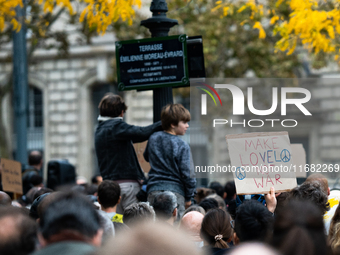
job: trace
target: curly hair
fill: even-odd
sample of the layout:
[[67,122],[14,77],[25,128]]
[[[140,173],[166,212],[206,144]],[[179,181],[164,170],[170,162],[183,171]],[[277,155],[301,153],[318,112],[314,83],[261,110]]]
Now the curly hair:
[[300,186],[293,189],[290,193],[290,198],[294,199],[303,200],[307,200],[313,203],[321,210],[323,214],[330,209],[329,203],[328,202],[328,198],[324,191],[323,191],[320,183],[315,181],[311,181],[313,182],[305,182]]

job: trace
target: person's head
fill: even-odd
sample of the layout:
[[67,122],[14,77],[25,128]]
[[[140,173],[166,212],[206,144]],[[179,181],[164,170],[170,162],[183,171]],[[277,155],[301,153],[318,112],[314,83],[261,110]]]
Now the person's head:
[[175,132],[176,135],[184,135],[188,126],[188,122],[190,121],[191,117],[190,113],[189,112],[183,105],[179,104],[169,104],[162,108],[161,117],[162,126],[165,131],[171,131]]
[[220,207],[219,206],[217,200],[213,198],[206,198],[202,200],[199,204],[199,206],[201,206],[205,211],[206,212],[207,212],[212,209],[216,209]]
[[52,189],[45,187],[40,188],[36,193],[35,193],[33,197],[33,201],[38,197],[44,194],[48,193],[52,193],[53,191]]
[[226,210],[226,204],[223,198],[220,196],[216,194],[212,194],[208,196],[207,195],[206,199],[212,198],[216,200],[218,204],[218,208],[225,210]]
[[327,196],[331,195],[330,194],[330,189],[328,185],[328,181],[326,177],[320,173],[314,173],[309,176],[308,177],[305,182],[319,182],[322,190],[326,193]]
[[196,193],[194,198],[198,205],[204,198],[205,198],[209,195],[216,193],[214,192],[216,191],[208,188],[201,187],[196,189]]
[[175,194],[169,191],[165,191],[156,195],[152,204],[154,210],[157,218],[159,219],[168,220],[171,218],[176,218],[177,214],[177,199]]
[[29,165],[34,166],[42,164],[42,153],[39,151],[38,151],[34,150],[36,151],[31,151],[29,154],[28,161]]
[[274,218],[272,213],[268,211],[268,210],[264,205],[259,202],[255,200],[248,200],[243,203],[237,208],[236,215],[234,223],[234,232],[235,230],[234,239],[234,243],[237,244],[241,242],[256,241],[260,241],[262,242],[268,240],[269,237],[272,230],[272,226]]
[[226,183],[224,187],[224,191],[226,194],[226,199],[231,200],[236,198],[236,188],[235,183],[234,181],[230,181]]
[[136,223],[143,221],[154,221],[155,219],[155,212],[152,206],[150,206],[148,202],[141,202],[137,203],[134,203],[124,209],[123,217],[123,221],[127,226],[131,226],[135,224]]
[[223,187],[219,182],[215,181],[213,182],[211,182],[209,186],[209,188],[215,190],[216,194],[223,198],[224,194],[224,189]]
[[43,246],[64,241],[72,241],[85,242],[97,246],[101,246],[102,230],[100,227],[100,219],[97,211],[87,197],[83,195],[70,192],[66,193],[61,192],[48,195],[47,198],[54,198],[48,202],[44,200],[41,204],[45,206],[43,211],[41,212],[39,224],[39,240],[42,245]]
[[255,242],[251,243],[247,243],[239,245],[236,247],[229,253],[227,254],[234,255],[245,255],[249,254],[256,255],[282,255],[279,252],[268,245],[267,245],[263,243],[258,243]]
[[97,174],[98,175],[94,175],[91,179],[91,183],[93,184],[100,185],[100,184],[103,180],[102,176]]
[[114,93],[107,93],[101,100],[98,107],[100,112],[100,115],[104,117],[117,117],[126,112],[127,108],[123,99],[121,96],[113,94]]
[[326,239],[324,232],[323,216],[319,208],[309,201],[300,201],[294,200],[288,202],[284,208],[276,214],[275,219],[272,242],[270,243],[285,255],[291,254],[304,255],[313,255],[328,254]]
[[82,186],[86,187],[84,186],[88,184],[87,178],[83,176],[77,176],[76,179],[76,184],[79,185],[84,185]]
[[196,242],[201,242],[202,240],[200,236],[200,232],[202,223],[204,216],[202,213],[195,211],[191,211],[183,216],[180,224],[180,228],[183,230],[187,231],[190,236],[191,240],[195,241]]
[[327,195],[322,189],[322,188],[319,182],[306,182],[290,191],[290,195],[289,199],[306,200],[311,202],[315,204],[321,210],[322,214],[329,210],[328,196]]
[[36,220],[39,218],[38,208],[41,202],[49,195],[51,194],[49,193],[45,193],[41,195],[34,199],[34,200],[30,208],[29,216],[33,219]]
[[12,201],[10,196],[6,193],[2,191],[0,191],[0,206],[10,206]]
[[87,185],[86,190],[85,190],[87,195],[97,196],[98,192],[98,185],[96,184],[90,184],[92,185]]
[[152,254],[171,255],[197,255],[202,253],[193,243],[188,240],[188,236],[169,225],[159,222],[155,223],[143,222],[128,230],[123,232],[122,232],[111,242],[109,242],[95,254],[100,255],[110,255],[114,254],[125,255],[148,255]]
[[32,175],[31,179],[30,177],[31,184],[35,187],[42,187],[44,186],[43,182],[43,178],[39,175],[35,174],[36,175]]
[[100,203],[103,208],[107,208],[114,207],[119,203],[121,191],[118,183],[110,180],[104,180],[98,187],[98,202]]
[[203,215],[205,215],[206,212],[205,212],[204,208],[196,204],[195,204],[193,205],[192,205],[185,210],[183,214],[183,216],[188,213],[192,211],[196,211],[202,214]]
[[35,250],[35,246],[37,238],[37,227],[35,221],[29,218],[29,217],[23,208],[14,207],[10,206],[1,206],[0,209],[0,254],[4,254],[26,255],[31,253]]
[[232,237],[232,232],[233,234],[232,227],[230,222],[232,219],[228,213],[221,209],[212,209],[207,212],[203,219],[201,227],[200,235],[201,237],[207,245],[218,248],[227,248],[229,247],[227,243],[231,241]]

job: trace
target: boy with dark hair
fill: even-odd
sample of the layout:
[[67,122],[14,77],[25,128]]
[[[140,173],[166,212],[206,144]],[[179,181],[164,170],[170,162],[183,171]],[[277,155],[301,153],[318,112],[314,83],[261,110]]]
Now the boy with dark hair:
[[145,160],[150,162],[151,169],[150,169],[147,189],[148,195],[148,201],[152,204],[156,195],[163,191],[171,191],[177,196],[177,202],[179,206],[178,211],[179,217],[181,217],[185,209],[191,205],[191,199],[194,195],[196,183],[194,176],[193,166],[190,149],[189,145],[177,136],[184,135],[189,125],[190,117],[190,112],[180,104],[169,104],[163,108],[161,115],[162,126],[165,131],[157,132],[150,136],[144,155]]
[[123,118],[127,108],[123,99],[118,95],[111,93],[107,93],[102,99],[99,105],[100,115],[98,118],[99,123],[95,133],[95,147],[100,173],[104,180],[112,180],[118,182],[121,189],[121,202],[117,207],[117,212],[122,213],[127,206],[138,201],[136,196],[140,189],[140,184],[145,178],[144,174],[139,164],[137,156],[132,143],[138,143],[143,142],[149,139],[150,135],[157,131],[162,130],[160,122],[144,127],[130,125],[124,122]]
[[98,201],[101,206],[101,210],[105,212],[106,214],[111,220],[113,222],[123,223],[123,215],[119,214],[116,213],[117,206],[119,203],[121,198],[120,193],[121,192],[119,184],[113,181],[109,180],[105,180],[99,185],[98,190]]

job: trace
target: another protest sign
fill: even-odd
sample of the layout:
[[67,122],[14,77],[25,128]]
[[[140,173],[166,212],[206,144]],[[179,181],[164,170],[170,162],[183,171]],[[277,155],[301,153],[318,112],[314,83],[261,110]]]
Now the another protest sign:
[[233,171],[237,194],[267,194],[272,186],[273,186],[277,192],[287,191],[293,188],[297,185],[292,160],[292,151],[288,135],[288,132],[270,132],[266,133],[251,133],[226,136],[229,152],[231,164],[235,171]]
[[306,165],[306,153],[304,148],[302,144],[291,144],[291,146],[293,157],[293,161],[294,169],[296,169],[296,177],[300,177],[305,178],[307,177],[307,173],[304,166]]
[[1,158],[2,173],[1,171],[2,178],[2,182],[3,190],[8,192],[12,192],[20,194],[23,194],[22,181],[21,167],[21,163],[16,161],[5,159]]
[[150,169],[150,165],[144,158],[143,154],[147,145],[147,141],[141,143],[137,143],[133,144],[134,148],[136,152],[139,163],[142,169],[145,173],[148,173]]

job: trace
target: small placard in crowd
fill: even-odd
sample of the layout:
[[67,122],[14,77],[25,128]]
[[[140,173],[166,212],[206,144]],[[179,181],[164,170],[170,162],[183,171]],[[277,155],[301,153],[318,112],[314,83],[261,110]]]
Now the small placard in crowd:
[[22,179],[21,167],[21,163],[16,161],[1,158],[2,172],[1,171],[2,177],[2,182],[3,190],[8,192],[12,192],[20,194],[23,194]]

